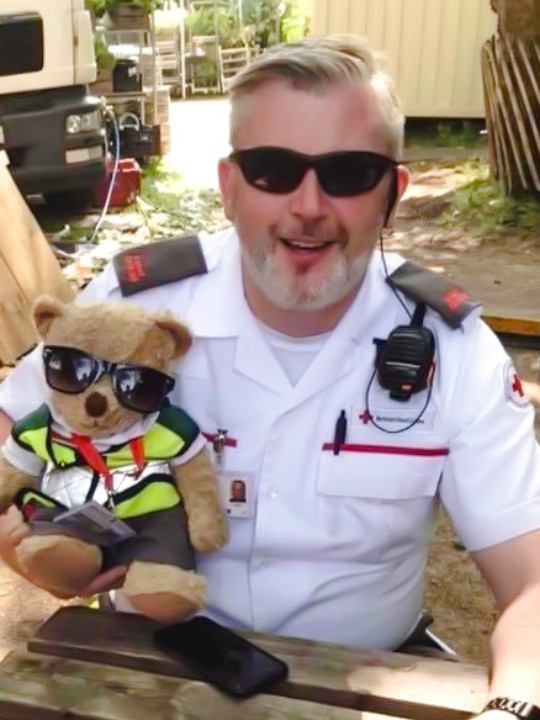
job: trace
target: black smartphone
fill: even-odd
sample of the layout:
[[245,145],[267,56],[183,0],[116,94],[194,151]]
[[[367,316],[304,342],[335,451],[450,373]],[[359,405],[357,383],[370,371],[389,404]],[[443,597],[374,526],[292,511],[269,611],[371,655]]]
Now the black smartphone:
[[182,659],[205,679],[227,693],[237,697],[247,697],[261,691],[286,678],[288,671],[286,663],[227,628],[204,616],[196,616],[193,620],[164,627],[158,630],[154,636],[157,646],[168,654]]

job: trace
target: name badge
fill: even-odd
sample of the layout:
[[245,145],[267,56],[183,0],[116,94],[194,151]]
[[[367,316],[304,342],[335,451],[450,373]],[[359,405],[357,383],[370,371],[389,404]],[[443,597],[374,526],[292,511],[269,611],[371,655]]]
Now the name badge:
[[255,481],[254,473],[246,472],[223,471],[218,473],[218,478],[222,505],[227,515],[232,518],[249,519],[254,517],[255,500],[254,493]]
[[406,403],[401,407],[396,405],[384,407],[378,406],[370,407],[369,413],[364,406],[358,406],[353,408],[351,427],[358,431],[364,431],[374,427],[373,419],[376,424],[390,431],[397,431],[407,428],[416,433],[430,433],[434,431],[436,415],[434,408],[428,407],[422,414],[422,407],[409,407]]

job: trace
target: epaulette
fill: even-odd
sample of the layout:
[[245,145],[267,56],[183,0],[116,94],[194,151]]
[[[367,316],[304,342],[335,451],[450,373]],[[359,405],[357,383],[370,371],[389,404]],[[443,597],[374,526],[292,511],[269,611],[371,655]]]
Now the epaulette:
[[120,253],[113,258],[113,264],[118,280],[122,296],[128,296],[152,288],[200,274],[205,274],[208,270],[199,238],[195,235],[177,237],[128,249]]
[[417,302],[422,302],[435,311],[453,328],[461,327],[462,322],[471,311],[482,304],[472,299],[468,291],[455,282],[428,269],[407,260],[393,272],[387,279],[388,283],[401,291],[409,298]]

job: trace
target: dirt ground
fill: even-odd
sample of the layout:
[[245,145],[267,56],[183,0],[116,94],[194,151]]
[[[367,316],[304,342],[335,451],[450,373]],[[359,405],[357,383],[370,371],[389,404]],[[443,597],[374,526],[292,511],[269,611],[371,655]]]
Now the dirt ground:
[[[475,238],[462,229],[458,231],[443,229],[434,222],[449,194],[461,183],[451,166],[440,165],[432,170],[413,173],[413,186],[399,212],[395,229],[386,240],[386,249],[398,249],[410,258],[462,281],[476,297],[484,301],[486,310],[493,314],[540,319],[538,296],[538,269],[540,265],[540,237]],[[431,547],[428,569],[425,606],[435,617],[434,630],[463,656],[471,660],[487,662],[488,640],[496,616],[491,599],[474,565],[460,548],[447,521],[441,516]],[[31,587],[0,564],[0,657],[11,648],[23,642],[60,603],[44,593]],[[536,351],[513,351],[518,369],[523,378],[540,385],[540,353]],[[537,429],[540,436],[540,416],[537,415]]]

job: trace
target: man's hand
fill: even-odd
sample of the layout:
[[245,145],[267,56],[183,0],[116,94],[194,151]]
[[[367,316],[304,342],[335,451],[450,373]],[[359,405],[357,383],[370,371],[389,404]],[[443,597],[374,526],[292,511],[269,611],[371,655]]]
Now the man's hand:
[[[22,540],[30,534],[30,529],[19,510],[14,506],[10,506],[6,512],[0,515],[0,557],[17,573],[24,576],[23,572],[16,561],[16,549]],[[80,597],[89,597],[122,586],[127,570],[127,566],[115,566],[95,577],[79,594]],[[60,599],[69,599],[71,596],[54,593]]]
[[95,577],[94,580],[81,591],[80,596],[83,597],[90,597],[94,595],[106,592],[109,590],[121,587],[124,582],[126,573],[128,568],[125,566],[115,566]]
[[0,514],[0,556],[14,569],[19,572],[15,559],[15,549],[19,545],[23,538],[29,535],[30,531],[29,527],[17,507],[12,505],[4,513]]
[[127,570],[127,566],[116,566],[96,576],[87,586],[83,588],[75,595],[72,593],[68,594],[55,590],[48,589],[47,591],[55,597],[61,600],[68,600],[75,597],[86,598],[90,598],[94,596],[122,586],[124,581]]

